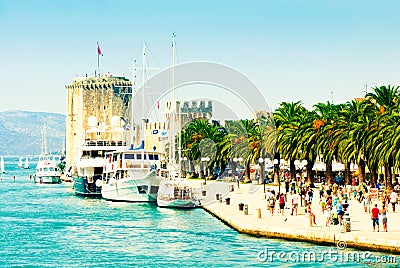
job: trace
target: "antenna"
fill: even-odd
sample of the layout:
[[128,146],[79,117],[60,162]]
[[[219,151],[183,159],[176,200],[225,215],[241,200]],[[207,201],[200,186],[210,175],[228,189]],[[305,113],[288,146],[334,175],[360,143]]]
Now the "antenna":
[[331,91],[330,94],[331,92],[331,104],[333,104],[333,93],[335,92]]

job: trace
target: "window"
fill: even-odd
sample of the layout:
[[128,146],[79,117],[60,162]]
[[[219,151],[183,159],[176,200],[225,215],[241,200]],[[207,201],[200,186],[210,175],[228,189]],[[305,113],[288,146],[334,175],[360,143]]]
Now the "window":
[[126,159],[134,159],[134,154],[125,154],[124,157]]

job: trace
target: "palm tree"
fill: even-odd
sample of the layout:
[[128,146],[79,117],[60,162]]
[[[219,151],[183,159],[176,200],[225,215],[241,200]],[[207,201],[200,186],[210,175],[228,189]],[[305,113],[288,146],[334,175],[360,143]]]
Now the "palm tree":
[[276,127],[277,141],[277,145],[276,149],[284,159],[289,161],[290,165],[290,174],[292,179],[295,179],[295,168],[294,161],[300,157],[297,134],[298,135],[299,128],[300,126],[299,115],[306,111],[301,102],[300,101],[291,103],[285,102],[281,103],[279,108],[276,109],[273,116],[275,123]]
[[[377,136],[376,134],[382,134],[381,127],[382,127],[379,123],[379,119],[384,117],[388,122],[393,110],[396,106],[397,101],[399,96],[399,87],[394,87],[389,85],[387,86],[375,87],[371,93],[367,93],[365,97],[370,97],[375,106],[377,110],[376,115],[375,128],[373,129],[374,133],[370,135],[370,140],[374,147],[373,147],[375,151],[380,149],[383,147],[382,143],[384,143],[384,136],[382,137],[381,135]],[[393,189],[392,180],[392,169],[394,165],[393,151],[391,149],[389,153],[384,154],[384,158],[380,160],[383,165],[385,170],[385,181],[386,189],[389,191]]]

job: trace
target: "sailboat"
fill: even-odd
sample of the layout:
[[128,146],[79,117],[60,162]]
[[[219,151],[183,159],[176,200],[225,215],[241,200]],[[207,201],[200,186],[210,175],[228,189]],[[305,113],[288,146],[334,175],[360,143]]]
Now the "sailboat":
[[6,173],[5,169],[4,158],[2,155],[0,158],[0,173]]
[[[161,167],[161,152],[145,150],[144,141],[143,139],[137,148],[133,148],[133,143],[128,150],[110,152],[106,154],[103,172],[103,178],[101,192],[104,199],[112,201],[137,202],[156,202],[159,186],[161,179],[157,172],[157,167]],[[143,46],[142,91],[144,99],[144,94],[146,78],[145,79],[146,45],[144,42]],[[132,94],[132,101],[134,96],[135,76],[133,73]],[[142,121],[141,131],[142,133],[141,138],[144,138],[144,126]],[[131,114],[133,123],[134,108],[132,104],[132,110]],[[144,117],[143,106],[142,107],[142,119]]]
[[[169,160],[169,178],[161,181],[157,197],[157,205],[160,207],[172,208],[189,209],[195,208],[200,206],[200,202],[197,195],[193,190],[180,176],[181,170],[180,166],[175,163],[175,134],[175,126],[176,104],[174,68],[175,68],[175,33],[173,33],[172,38],[173,60],[172,73],[173,77],[172,80],[173,82],[171,96],[171,108],[170,123],[170,144],[171,144]],[[181,147],[178,143],[178,148],[179,160],[181,157]],[[180,144],[180,125],[179,123],[178,141]],[[178,119],[180,123],[181,116],[178,113]],[[176,174],[178,174],[178,178],[176,178]]]
[[30,168],[29,164],[28,157],[25,158],[24,169],[29,169]]
[[42,151],[39,157],[34,178],[34,183],[45,183],[52,184],[61,183],[61,173],[58,167],[59,158],[58,157],[47,152],[46,129],[45,125],[43,129],[42,146]]
[[21,157],[20,156],[18,164],[18,168],[22,168],[23,167],[23,163],[21,162],[23,162],[23,158]]

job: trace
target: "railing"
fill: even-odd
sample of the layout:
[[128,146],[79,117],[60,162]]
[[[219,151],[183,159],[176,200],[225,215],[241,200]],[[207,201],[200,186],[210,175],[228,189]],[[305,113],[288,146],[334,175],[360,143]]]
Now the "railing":
[[126,146],[126,142],[122,141],[115,141],[99,140],[95,141],[91,140],[86,140],[86,141],[85,145],[88,146]]

